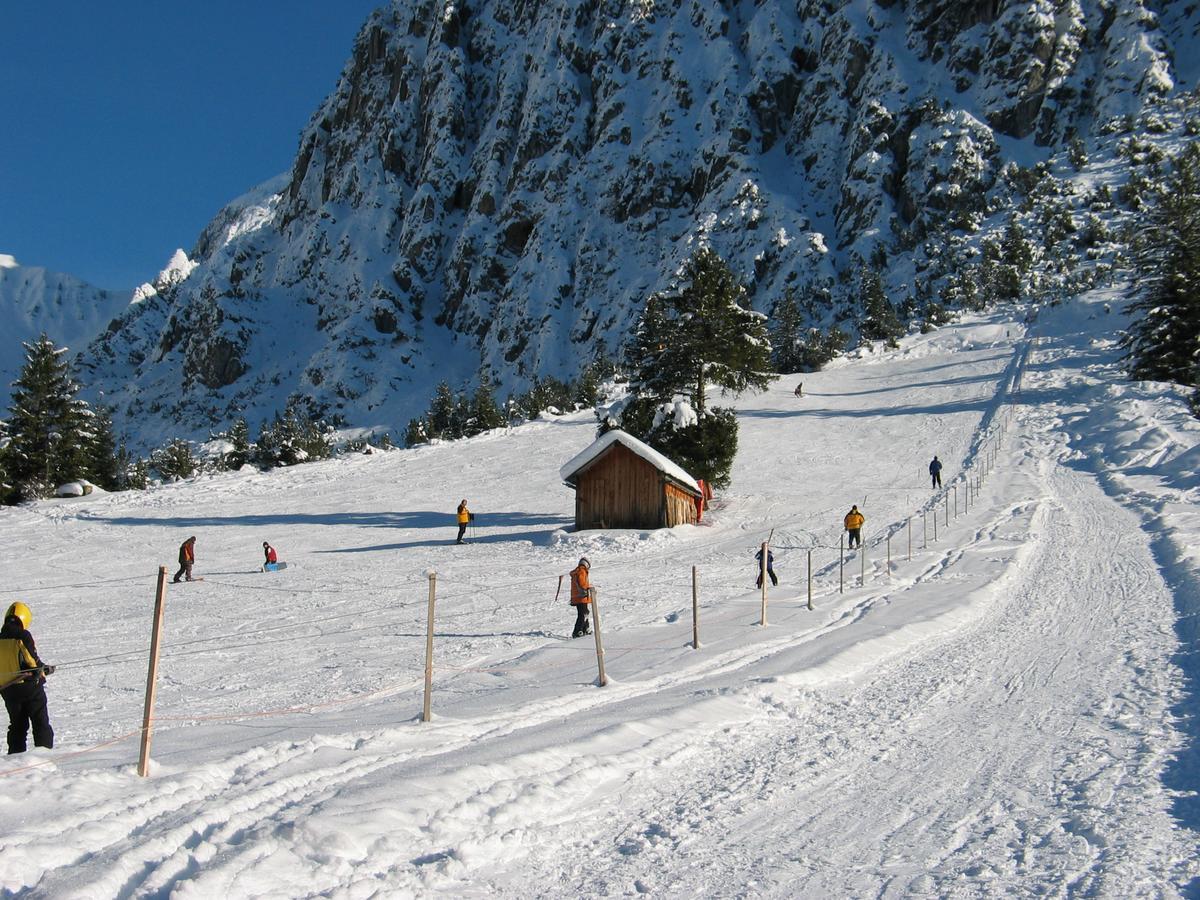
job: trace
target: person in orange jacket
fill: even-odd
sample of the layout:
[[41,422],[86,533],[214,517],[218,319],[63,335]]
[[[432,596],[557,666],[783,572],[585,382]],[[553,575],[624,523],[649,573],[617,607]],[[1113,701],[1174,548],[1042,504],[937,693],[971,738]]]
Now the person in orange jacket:
[[458,506],[457,511],[458,535],[457,534],[456,544],[463,544],[466,531],[469,523],[474,515],[468,510],[467,501],[464,497]]
[[571,584],[571,605],[575,607],[577,612],[577,616],[572,638],[578,638],[591,633],[589,618],[589,611],[592,594],[592,589],[589,578],[590,564],[588,558],[584,557],[579,560],[577,567],[570,572]]
[[848,546],[851,549],[861,545],[861,529],[865,521],[865,517],[861,513],[856,505],[852,505],[851,509],[844,518],[844,526],[849,535]]
[[196,541],[196,536],[191,536],[180,546],[179,555],[180,568],[173,578],[173,583],[179,583],[181,578],[185,576],[188,582],[193,581],[192,570],[195,559],[194,545]]

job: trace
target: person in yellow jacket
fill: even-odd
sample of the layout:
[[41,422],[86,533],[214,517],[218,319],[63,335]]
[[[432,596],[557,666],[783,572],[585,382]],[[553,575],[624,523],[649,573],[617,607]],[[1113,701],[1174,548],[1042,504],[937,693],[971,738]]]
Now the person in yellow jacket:
[[45,676],[54,672],[54,667],[44,664],[38,656],[33,636],[28,629],[33,617],[28,606],[18,600],[8,607],[0,633],[0,692],[9,716],[9,726],[7,734],[8,754],[26,752],[28,734],[31,724],[35,746],[52,750],[54,734],[49,719],[45,689]]
[[865,517],[861,513],[856,505],[852,505],[851,509],[844,518],[844,526],[849,535],[848,542],[848,546],[851,550],[857,546],[861,546],[861,529],[865,521]]
[[588,558],[584,557],[579,560],[577,567],[570,572],[571,586],[571,598],[570,603],[576,608],[577,616],[572,638],[578,638],[591,633],[589,615],[592,593],[589,576],[590,564]]
[[468,526],[474,515],[468,510],[467,501],[465,498],[458,504],[457,513],[458,533],[456,541],[457,544],[463,544],[465,534]]

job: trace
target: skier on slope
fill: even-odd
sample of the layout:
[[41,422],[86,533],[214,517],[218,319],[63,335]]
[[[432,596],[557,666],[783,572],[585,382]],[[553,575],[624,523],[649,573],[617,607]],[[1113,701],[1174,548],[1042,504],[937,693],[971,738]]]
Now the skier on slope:
[[936,489],[942,487],[941,476],[942,464],[935,453],[935,455],[929,465],[929,472],[932,482],[932,488]]
[[468,510],[467,501],[464,497],[458,506],[457,511],[458,534],[456,541],[457,544],[463,544],[465,535],[468,525],[473,517],[473,514]]
[[577,567],[570,572],[571,584],[571,598],[570,603],[576,608],[577,616],[572,637],[578,638],[591,633],[589,618],[589,610],[592,597],[592,589],[589,578],[590,564],[586,557],[581,557]]
[[848,534],[848,546],[851,550],[857,546],[861,546],[861,529],[866,519],[855,504],[844,518],[844,526]]
[[191,536],[180,546],[179,553],[179,558],[180,568],[173,578],[173,583],[179,583],[181,578],[186,576],[186,581],[193,582],[192,571],[195,559],[195,554],[194,547],[196,540],[196,536]]
[[[773,554],[768,547],[767,554],[766,572],[769,576],[773,586],[778,586],[778,580],[773,570]],[[756,587],[761,589],[763,584],[762,572],[763,568],[762,563],[763,551],[761,546],[755,555],[757,563],[757,576]]]
[[45,689],[45,676],[54,672],[55,667],[44,664],[38,656],[33,636],[28,630],[32,617],[29,607],[19,600],[8,607],[0,634],[0,690],[9,718],[7,741],[9,755],[26,752],[28,732],[31,725],[35,746],[52,750],[54,734],[49,719]]

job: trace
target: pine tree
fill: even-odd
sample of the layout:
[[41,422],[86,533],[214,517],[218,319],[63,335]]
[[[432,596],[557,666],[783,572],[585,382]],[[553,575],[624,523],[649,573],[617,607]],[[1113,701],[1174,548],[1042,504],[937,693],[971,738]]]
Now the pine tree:
[[9,475],[20,499],[32,499],[48,496],[57,484],[90,475],[87,448],[94,435],[91,412],[86,403],[76,397],[80,386],[74,381],[64,348],[59,348],[43,333],[38,340],[26,345],[26,362],[14,387],[10,410]]
[[455,439],[462,436],[459,424],[459,406],[458,399],[448,383],[444,381],[438,384],[426,418],[430,437],[445,439]]
[[860,270],[859,277],[858,301],[863,314],[859,324],[860,333],[865,340],[882,340],[893,346],[897,339],[904,334],[905,329],[894,307],[887,297],[880,271],[863,266]]
[[247,464],[251,455],[251,449],[249,437],[248,424],[244,417],[238,417],[230,427],[227,437],[230,444],[230,450],[224,455],[224,463],[227,469],[236,470]]
[[[718,487],[726,486],[737,444],[737,422],[731,410],[707,408],[707,394],[710,384],[737,395],[751,389],[764,390],[776,376],[771,371],[771,346],[764,316],[746,308],[745,291],[726,263],[709,248],[702,249],[684,264],[679,283],[669,291],[649,299],[626,355],[632,372],[631,395],[621,416],[621,426],[684,465],[688,471]],[[671,413],[677,396],[687,402],[695,414],[691,423],[678,425]]]
[[176,438],[165,447],[155,451],[151,457],[151,465],[165,481],[170,481],[192,477],[197,473],[198,463],[192,452],[190,443],[185,440]]
[[770,335],[772,350],[772,362],[776,372],[789,373],[804,371],[803,348],[804,344],[802,314],[790,288],[776,305],[773,314],[774,323]]
[[766,326],[766,317],[747,308],[745,290],[727,264],[710,248],[702,248],[684,266],[680,285],[659,297],[666,314],[648,330],[645,340],[652,342],[648,359],[637,365],[639,392],[650,392],[665,400],[677,392],[687,395],[699,415],[705,412],[709,384],[737,395],[750,389],[765,390],[773,379],[770,357],[771,347]]
[[494,390],[489,378],[485,375],[481,380],[470,402],[465,432],[468,436],[503,427],[506,423],[505,418],[496,403],[494,396]]
[[93,420],[93,434],[88,451],[90,462],[91,480],[104,489],[111,491],[118,489],[118,475],[117,442],[114,431],[111,410],[108,406],[101,405],[96,408]]
[[1173,169],[1162,188],[1144,224],[1136,261],[1139,274],[1139,295],[1126,307],[1132,321],[1124,342],[1131,378],[1172,381],[1187,385],[1200,385],[1200,144],[1193,143],[1188,145],[1174,161]]

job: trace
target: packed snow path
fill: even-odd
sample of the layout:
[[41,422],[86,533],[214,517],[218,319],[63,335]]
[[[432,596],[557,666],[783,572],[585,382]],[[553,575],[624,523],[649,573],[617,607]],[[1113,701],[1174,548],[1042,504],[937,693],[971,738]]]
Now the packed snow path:
[[[1173,627],[1180,590],[1162,580],[1160,534],[1080,450],[1078,385],[1098,381],[1067,320],[1032,355],[1014,417],[1003,406],[1023,346],[1016,326],[976,321],[908,342],[902,351],[805,376],[807,398],[797,406],[789,382],[743,402],[740,466],[709,527],[654,533],[564,533],[571,494],[544,477],[591,439],[585,415],[454,445],[276,473],[218,478],[152,492],[6,511],[0,533],[15,583],[33,587],[37,637],[47,658],[71,661],[126,650],[130,657],[64,668],[49,685],[60,749],[29,753],[5,780],[0,809],[0,887],[39,897],[478,895],[830,896],[1173,895],[1198,876],[1194,833],[1175,820],[1163,775],[1188,736],[1172,714],[1185,698]],[[69,757],[138,724],[149,604],[144,553],[162,554],[190,532],[200,534],[199,584],[171,589],[153,778],[136,779],[132,741]],[[601,586],[610,686],[596,689],[591,642],[562,640],[571,613],[552,601],[556,577],[586,551]],[[929,494],[923,472],[930,448],[974,478],[994,450],[996,465],[973,504],[925,547],[918,514],[912,562],[903,558],[907,517],[948,503]],[[417,724],[425,567],[437,567],[442,588],[433,723]],[[837,593],[837,522],[851,501],[868,512],[866,585],[858,586],[859,557],[850,558],[847,593]],[[782,582],[761,628],[750,554],[772,527]],[[453,505],[486,478],[488,516],[474,545],[451,549]],[[282,546],[294,565],[274,577],[227,561],[253,552],[260,535]],[[690,564],[701,567],[703,648],[690,649]],[[87,589],[36,590],[67,581],[38,562],[68,558]],[[810,546],[817,560],[816,610],[805,609],[802,565]],[[893,532],[893,569],[885,571],[883,535]]]

